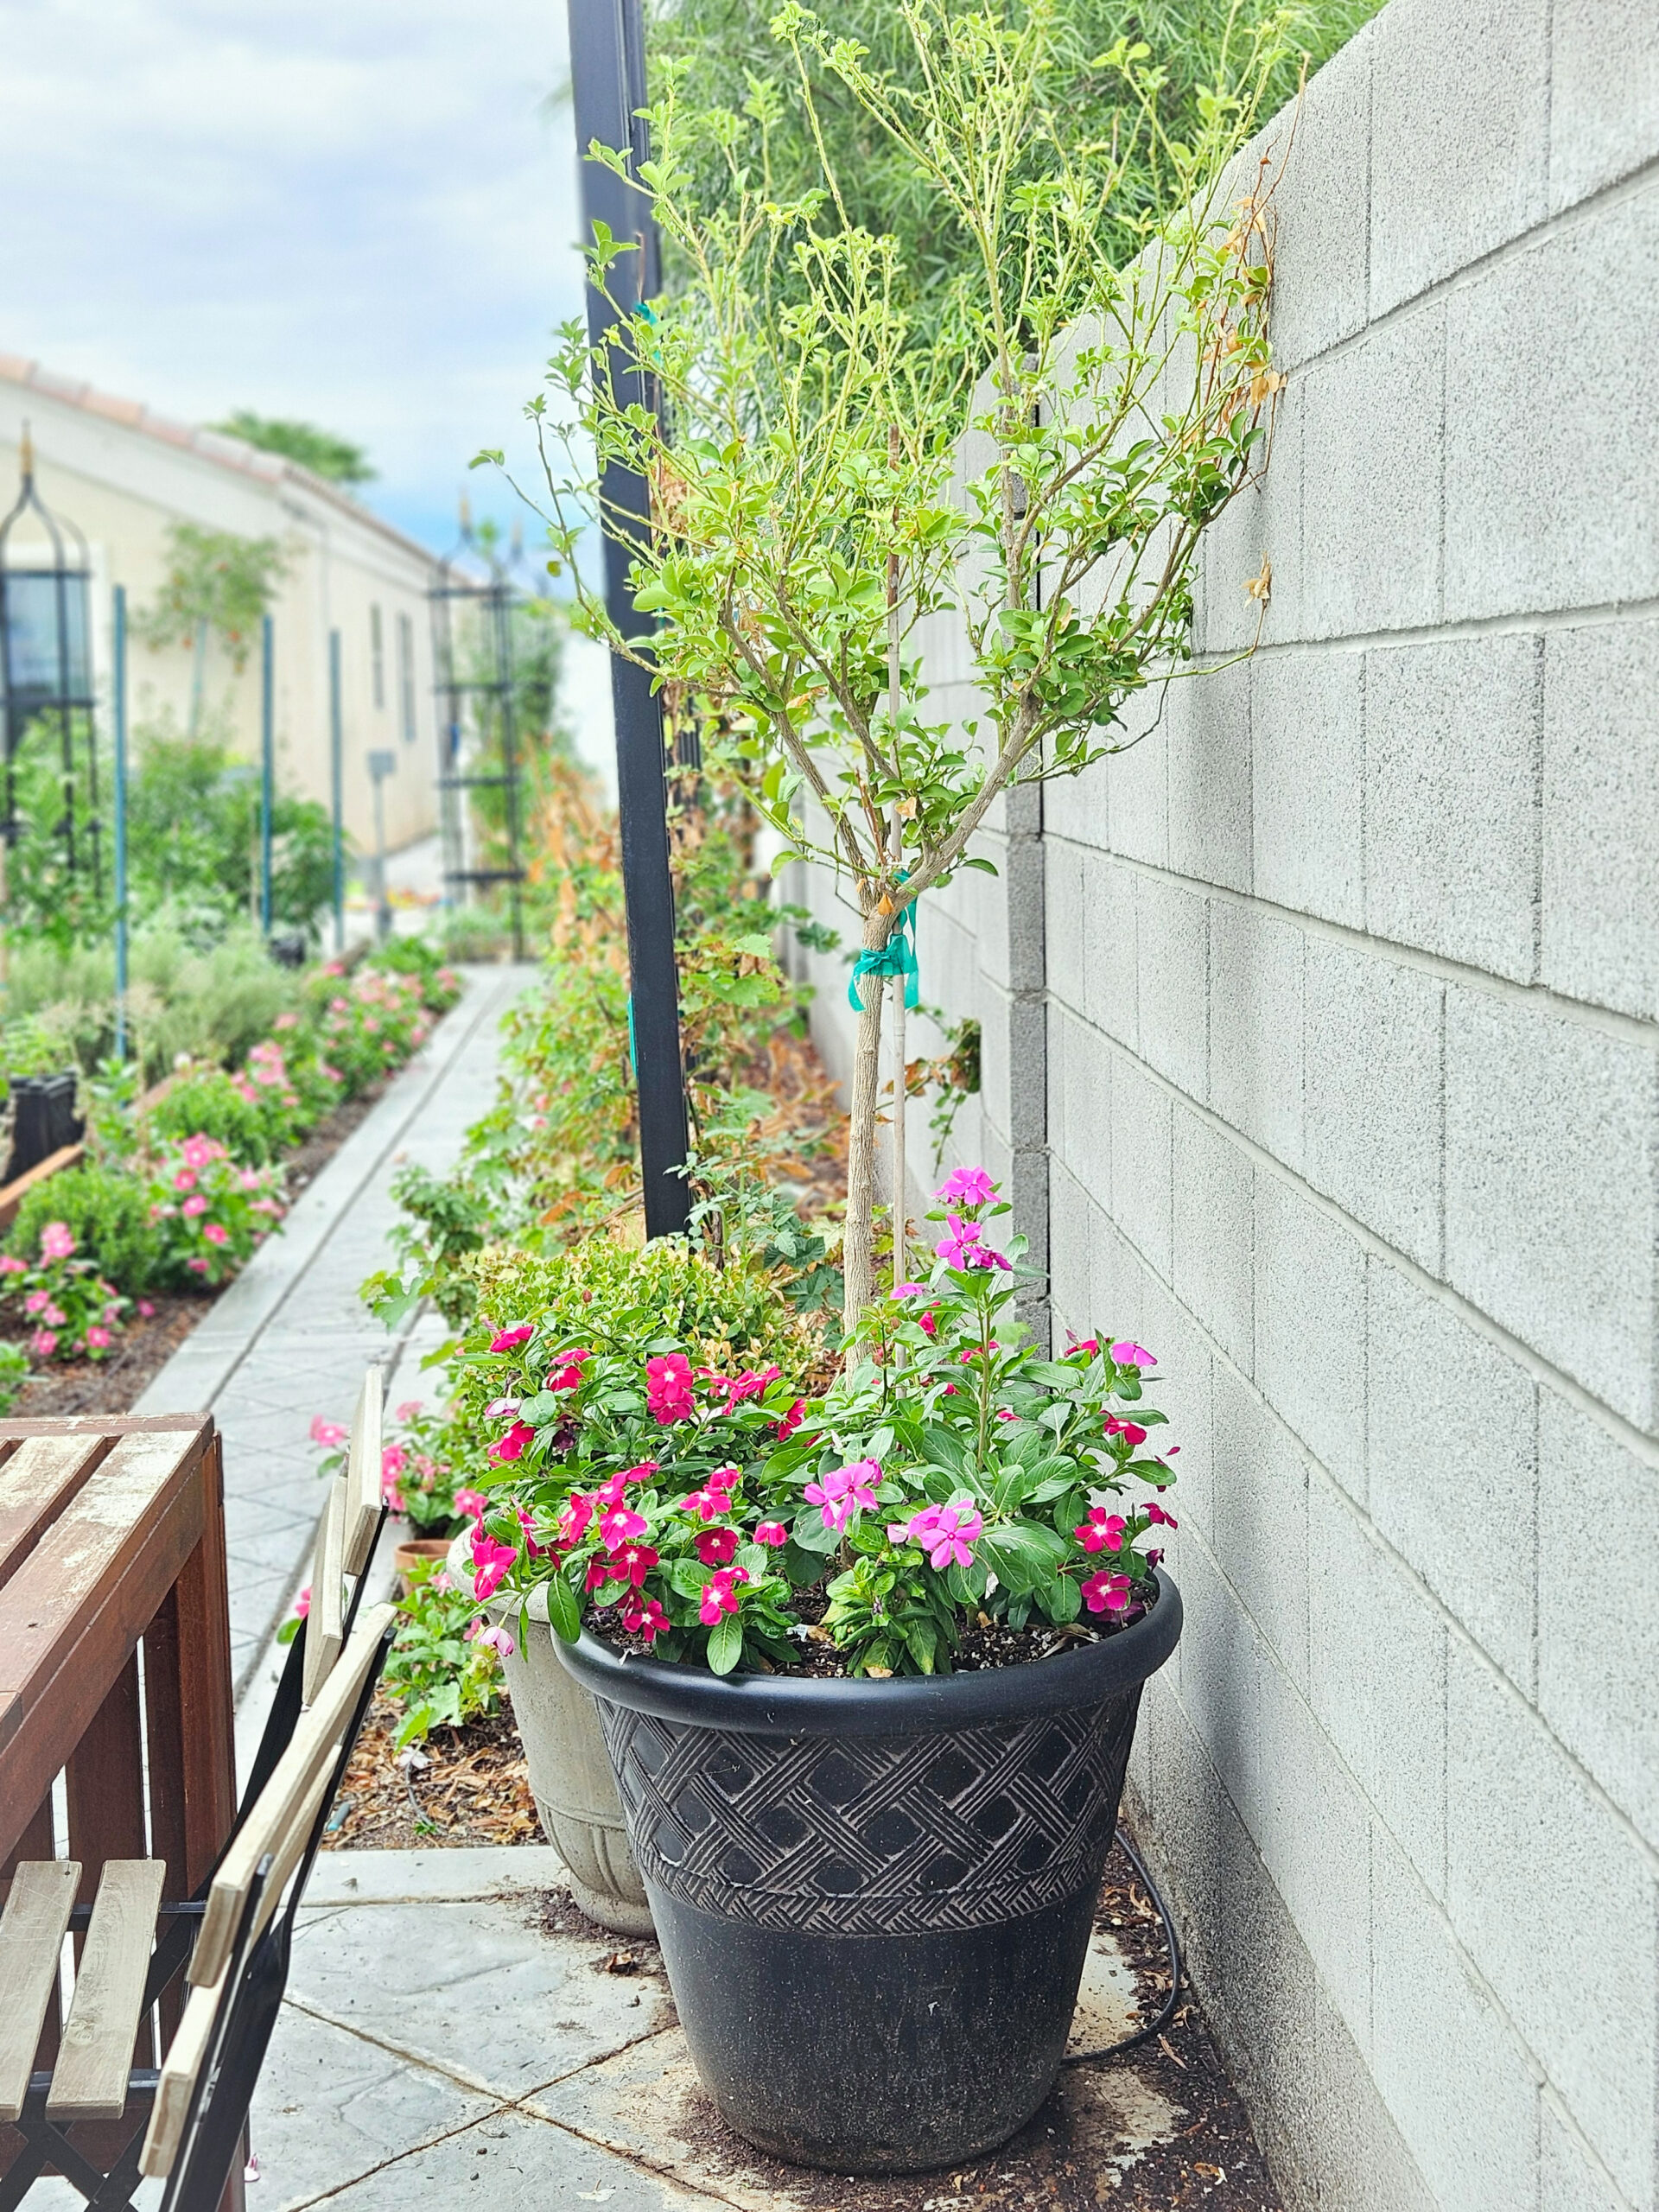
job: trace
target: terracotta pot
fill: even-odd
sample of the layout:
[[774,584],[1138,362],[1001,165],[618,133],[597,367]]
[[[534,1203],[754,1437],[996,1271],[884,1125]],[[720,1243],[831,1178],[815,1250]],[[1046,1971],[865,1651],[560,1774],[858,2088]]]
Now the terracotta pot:
[[410,1571],[416,1562],[426,1561],[441,1565],[446,1560],[450,1549],[451,1539],[423,1537],[406,1539],[395,1547],[393,1560],[397,1595],[408,1594]]

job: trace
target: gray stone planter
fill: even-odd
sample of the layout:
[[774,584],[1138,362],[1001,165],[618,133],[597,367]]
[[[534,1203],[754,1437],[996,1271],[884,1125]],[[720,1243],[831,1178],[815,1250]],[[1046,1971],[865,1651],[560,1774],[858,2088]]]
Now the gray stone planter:
[[537,1588],[530,1598],[524,1636],[519,1635],[518,1609],[490,1608],[492,1620],[506,1625],[516,1639],[515,1654],[503,1662],[508,1689],[525,1751],[530,1782],[543,1829],[564,1859],[573,1894],[584,1912],[606,1928],[630,1936],[653,1934],[652,1916],[631,1851],[613,1775],[592,1694],[559,1664],[547,1619],[544,1592]]

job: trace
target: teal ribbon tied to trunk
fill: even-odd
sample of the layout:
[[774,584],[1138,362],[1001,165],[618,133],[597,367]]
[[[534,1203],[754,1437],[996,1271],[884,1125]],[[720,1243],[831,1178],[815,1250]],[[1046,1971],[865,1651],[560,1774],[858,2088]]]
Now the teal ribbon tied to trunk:
[[906,1008],[915,1009],[919,1004],[918,969],[914,941],[914,900],[903,906],[886,947],[880,950],[865,950],[859,954],[849,979],[848,994],[850,1007],[861,1013],[864,1009],[858,986],[860,977],[868,975],[904,980]]

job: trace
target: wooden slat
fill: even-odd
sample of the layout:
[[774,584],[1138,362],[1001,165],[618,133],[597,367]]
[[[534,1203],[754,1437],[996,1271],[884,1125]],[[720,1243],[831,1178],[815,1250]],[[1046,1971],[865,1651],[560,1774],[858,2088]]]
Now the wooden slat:
[[10,1227],[23,1201],[31,1190],[51,1177],[79,1164],[84,1156],[85,1145],[79,1142],[58,1149],[10,1183],[0,1186],[0,1231]]
[[344,1570],[353,1576],[360,1574],[367,1565],[381,1513],[384,1429],[384,1370],[376,1364],[368,1367],[352,1426],[347,1471],[347,1516],[343,1549]]
[[21,2114],[48,2003],[55,1988],[62,1943],[81,1870],[73,1860],[29,1861],[18,1866],[0,1928],[0,1988],[6,2000],[0,2007],[0,2120],[15,2121]]
[[334,1479],[319,1526],[314,1548],[309,1608],[307,1618],[302,1696],[302,1707],[314,1704],[340,1654],[344,1638],[343,1552],[348,1482],[344,1472]]
[[10,1707],[10,1733],[0,1723],[0,1855],[12,1849],[20,1827],[93,1718],[106,1693],[202,1535],[201,1459],[209,1427],[204,1422],[196,1433],[124,1436],[37,1544],[25,1568],[0,1590],[0,1715]]
[[22,1441],[0,1466],[0,1584],[3,1584],[23,1564],[39,1537],[110,1449],[110,1440],[97,1434],[55,1434],[35,1436]]
[[178,1577],[181,1684],[184,1716],[181,1774],[185,1803],[186,1864],[180,1895],[194,1895],[216,1861],[234,1820],[237,1802],[229,1611],[223,1506],[223,1437],[213,1433],[200,1464],[201,1535]]
[[379,1605],[361,1615],[346,1653],[330,1674],[315,1706],[301,1716],[290,1744],[228,1851],[213,1881],[188,1972],[193,1985],[216,1979],[222,1971],[260,1858],[280,1852],[317,1784],[334,1761],[384,1631],[396,1615],[392,1605]]
[[109,1859],[103,1870],[46,2105],[48,2119],[61,2121],[119,2119],[125,2109],[129,2074],[142,2028],[148,2033],[143,2000],[166,1870],[161,1860],[142,1859]]

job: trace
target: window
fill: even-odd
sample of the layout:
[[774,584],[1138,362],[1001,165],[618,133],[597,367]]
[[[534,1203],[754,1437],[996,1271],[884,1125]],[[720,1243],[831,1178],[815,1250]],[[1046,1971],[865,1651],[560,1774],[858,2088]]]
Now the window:
[[385,703],[385,677],[382,611],[378,602],[371,606],[370,614],[372,702],[375,709],[384,709]]
[[398,656],[402,734],[406,742],[414,742],[416,735],[416,702],[413,620],[406,613],[398,615]]

